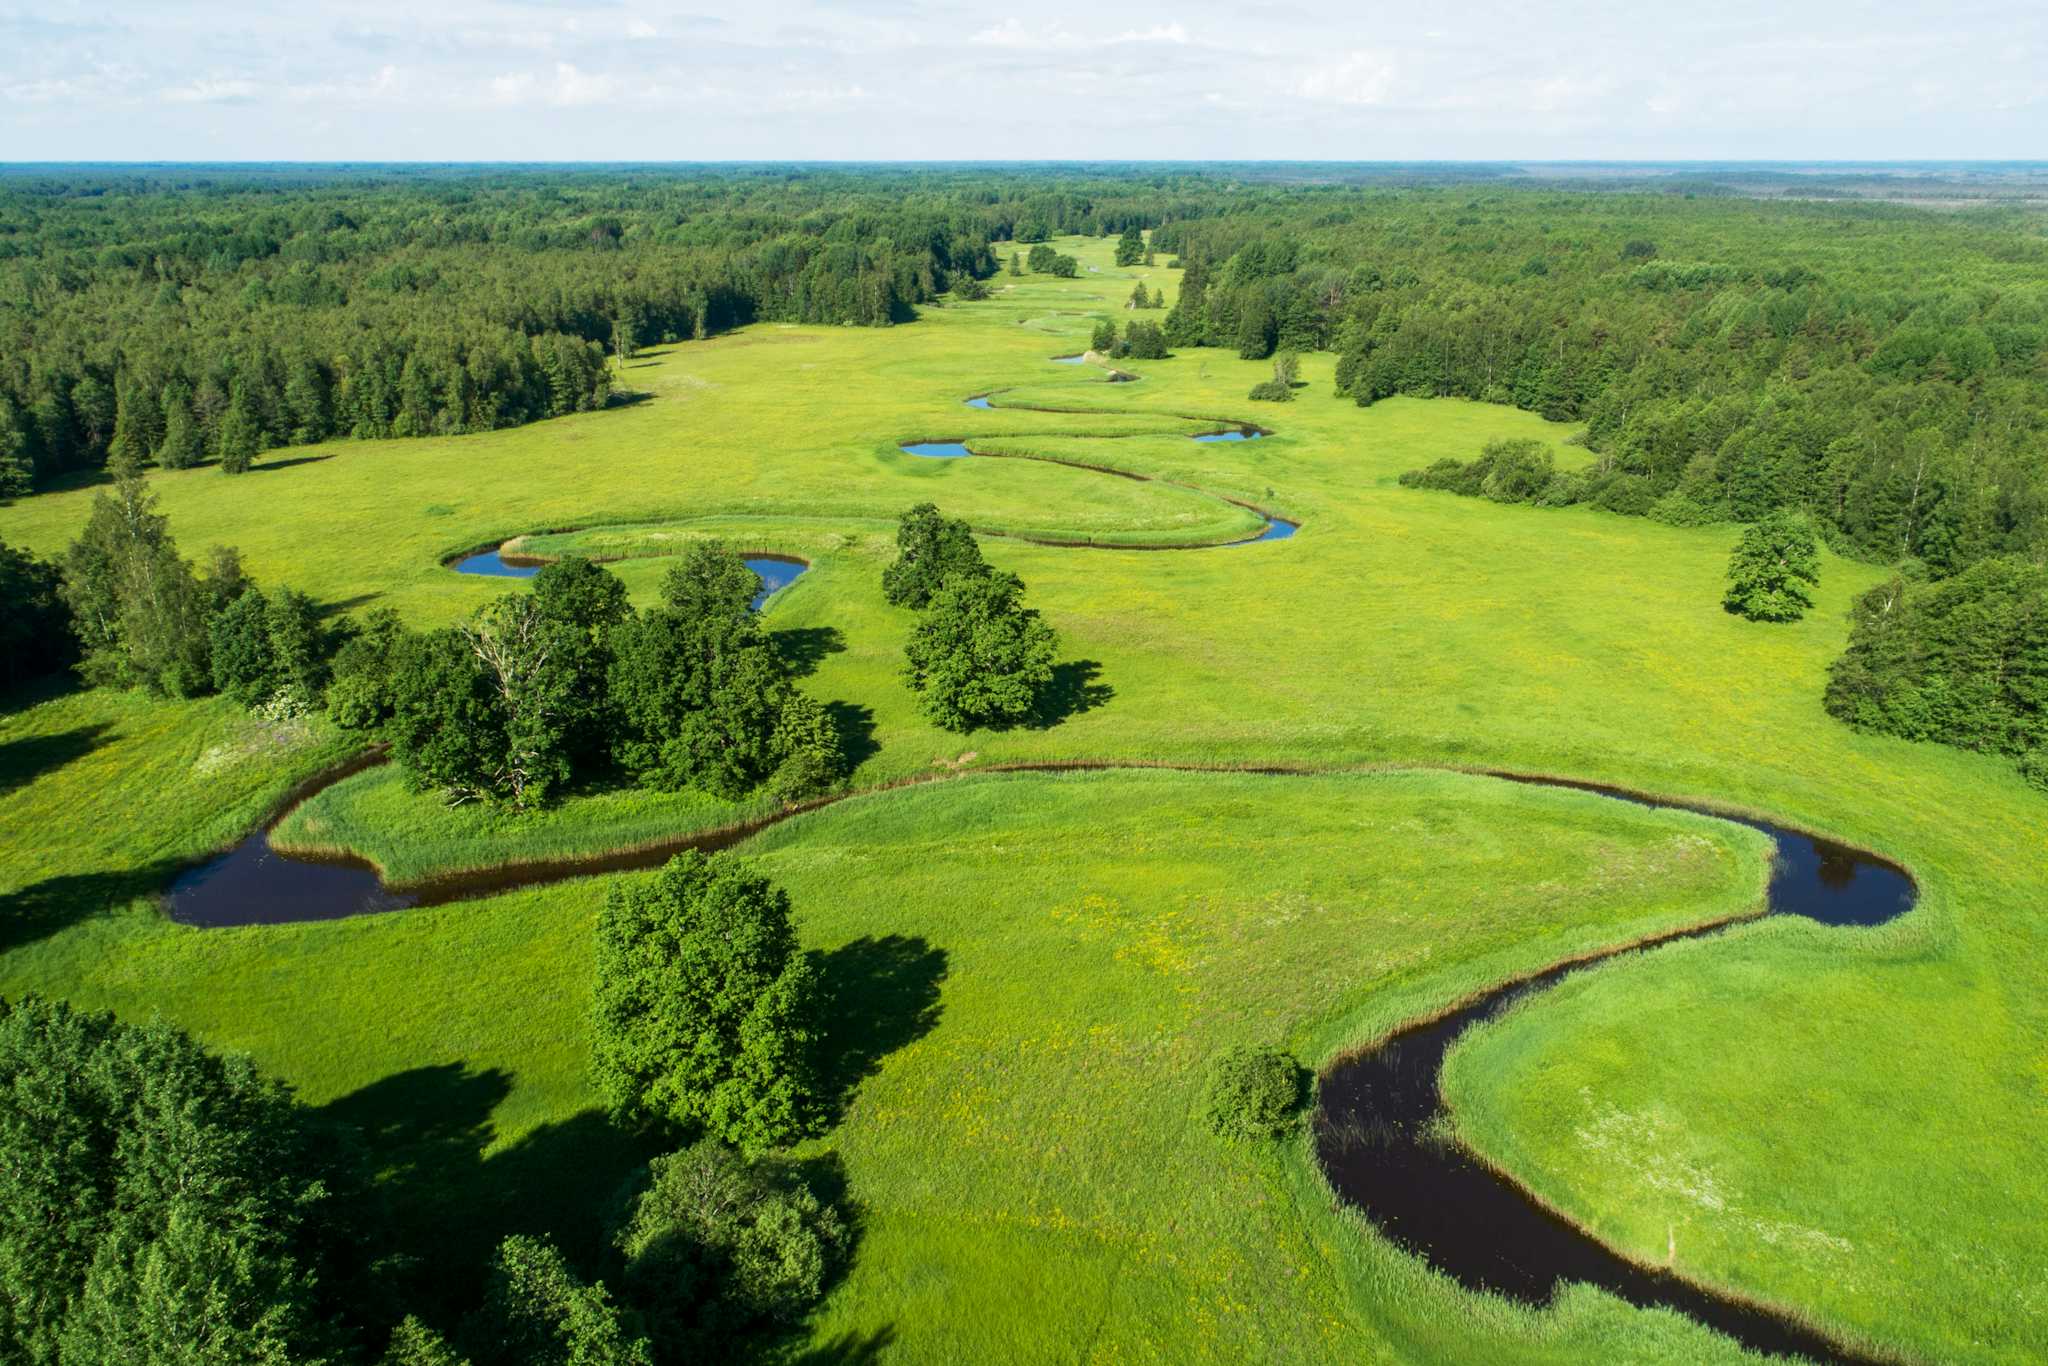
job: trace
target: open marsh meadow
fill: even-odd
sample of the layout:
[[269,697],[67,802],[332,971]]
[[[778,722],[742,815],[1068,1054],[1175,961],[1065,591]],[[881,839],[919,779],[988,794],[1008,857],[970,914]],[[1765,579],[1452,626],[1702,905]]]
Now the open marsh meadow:
[[[764,323],[642,351],[622,372],[634,402],[482,435],[323,444],[270,453],[228,488],[211,467],[150,475],[182,546],[235,545],[256,580],[438,626],[520,586],[447,568],[478,547],[597,555],[648,603],[678,548],[705,537],[811,565],[763,606],[763,623],[857,749],[847,799],[772,826],[737,847],[790,892],[797,931],[828,989],[832,1125],[796,1153],[841,1182],[857,1218],[856,1253],[817,1311],[775,1349],[802,1361],[1740,1360],[1741,1347],[1683,1318],[1573,1286],[1542,1307],[1468,1293],[1331,1197],[1306,1136],[1226,1144],[1200,1121],[1206,1064],[1231,1044],[1278,1044],[1315,1069],[1499,982],[1605,947],[1758,910],[1768,845],[1730,822],[1479,776],[1488,770],[1589,780],[1761,815],[1871,849],[1911,871],[1920,893],[1911,913],[1872,930],[1771,920],[1617,959],[1536,997],[1453,1047],[1443,1079],[1455,1136],[1622,1253],[1785,1312],[1844,1346],[1886,1359],[1992,1362],[2048,1356],[2048,1180],[2037,1151],[2048,1117],[2048,850],[2041,797],[2000,759],[1849,730],[1819,700],[1853,600],[1885,571],[1827,553],[1806,619],[1765,629],[1722,611],[1717,588],[1736,528],[1495,503],[1399,486],[1401,472],[1519,437],[1582,466],[1580,429],[1499,404],[1394,397],[1365,408],[1333,394],[1331,354],[1305,354],[1293,403],[1248,402],[1270,365],[1192,346],[1164,359],[1063,365],[1140,282],[1174,300],[1178,269],[1114,263],[1112,238],[1064,238],[1078,274],[1004,276],[890,329]],[[593,927],[608,877],[328,923],[203,930],[168,923],[154,898],[177,869],[246,835],[299,781],[351,752],[325,721],[262,721],[222,700],[170,703],[107,690],[51,692],[0,718],[0,987],[168,1021],[290,1083],[304,1101],[361,1128],[396,1199],[404,1250],[453,1285],[507,1232],[548,1232],[575,1254],[641,1147],[607,1125],[587,1073]],[[899,514],[924,501],[967,520],[1059,633],[1066,707],[1056,723],[953,736],[930,725],[899,678],[913,615],[881,594]],[[509,862],[589,855],[745,821],[774,803],[632,789],[577,791],[531,814],[447,804],[374,767],[286,813],[274,845],[367,858],[393,884]],[[91,488],[0,506],[0,537],[48,556],[79,534]],[[925,459],[902,446],[964,441],[971,458]],[[1300,525],[1289,539],[1245,544],[1271,517]],[[1189,439],[1256,421],[1258,441]],[[989,772],[1068,762],[1116,771]]]

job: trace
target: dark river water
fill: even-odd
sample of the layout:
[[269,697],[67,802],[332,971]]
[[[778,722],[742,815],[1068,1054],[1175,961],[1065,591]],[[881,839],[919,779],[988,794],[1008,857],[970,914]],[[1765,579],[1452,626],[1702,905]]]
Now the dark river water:
[[[1761,1352],[1804,1356],[1825,1361],[1860,1360],[1796,1323],[1636,1266],[1533,1202],[1520,1188],[1476,1162],[1462,1147],[1436,1136],[1444,1110],[1438,1082],[1446,1053],[1466,1028],[1612,954],[1509,984],[1440,1019],[1402,1029],[1374,1048],[1332,1064],[1320,1080],[1314,1138],[1320,1163],[1333,1188],[1397,1243],[1470,1288],[1537,1304],[1548,1302],[1559,1281],[1591,1282],[1637,1305],[1675,1308]],[[1722,816],[1765,833],[1777,846],[1764,914],[1802,916],[1830,926],[1871,926],[1893,919],[1913,907],[1916,888],[1902,869],[1873,855],[1759,820]],[[1661,803],[1593,784],[1542,783],[1583,790],[1646,806],[1699,810],[1681,803]],[[1675,940],[1718,933],[1711,929],[1667,936]]]

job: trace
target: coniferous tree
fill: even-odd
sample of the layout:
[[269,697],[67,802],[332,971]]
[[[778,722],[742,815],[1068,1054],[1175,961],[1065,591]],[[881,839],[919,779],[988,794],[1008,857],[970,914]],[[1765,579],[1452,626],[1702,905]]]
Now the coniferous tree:
[[262,445],[262,435],[244,380],[238,376],[232,385],[228,405],[216,431],[215,454],[223,473],[238,474],[246,472]]
[[1115,250],[1115,264],[1119,267],[1129,267],[1137,264],[1145,254],[1145,246],[1143,236],[1139,228],[1132,224],[1123,230]]
[[166,389],[163,400],[162,438],[156,452],[157,463],[167,469],[184,469],[199,463],[203,454],[201,434],[191,406],[191,395],[188,386],[178,384]]

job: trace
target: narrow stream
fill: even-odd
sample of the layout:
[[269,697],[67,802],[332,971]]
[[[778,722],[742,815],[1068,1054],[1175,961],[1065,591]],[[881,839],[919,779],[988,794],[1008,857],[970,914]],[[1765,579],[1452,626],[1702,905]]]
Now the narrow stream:
[[[1562,1280],[1592,1283],[1636,1305],[1674,1308],[1760,1352],[1834,1361],[1862,1360],[1788,1319],[1637,1266],[1534,1202],[1519,1186],[1481,1165],[1463,1147],[1436,1137],[1445,1112],[1438,1081],[1446,1054],[1466,1028],[1577,972],[1628,950],[1621,949],[1505,985],[1447,1016],[1401,1029],[1377,1046],[1334,1063],[1320,1078],[1314,1138],[1319,1161],[1333,1189],[1398,1244],[1471,1289],[1544,1305]],[[1832,926],[1871,926],[1893,919],[1914,905],[1915,885],[1902,869],[1873,855],[1776,825],[1677,802],[1661,802],[1590,783],[1542,782],[1647,806],[1698,811],[1757,829],[1774,840],[1775,858],[1766,896],[1766,915],[1798,915]],[[1661,942],[1713,935],[1717,927],[1667,936]]]
[[[449,566],[459,573],[529,580],[538,575],[547,561],[502,553],[502,548],[493,548],[461,558]],[[809,568],[808,562],[793,557],[763,554],[743,557],[744,563],[755,572],[763,585],[749,604],[757,612],[774,593],[794,580]]]

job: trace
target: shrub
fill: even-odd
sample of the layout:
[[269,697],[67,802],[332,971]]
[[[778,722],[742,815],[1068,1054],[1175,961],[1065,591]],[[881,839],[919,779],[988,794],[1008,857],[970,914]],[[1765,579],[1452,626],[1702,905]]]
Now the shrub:
[[648,1331],[665,1360],[716,1358],[758,1323],[795,1321],[819,1299],[828,1276],[845,1256],[849,1235],[836,1207],[824,1202],[780,1163],[751,1162],[708,1140],[651,1161],[629,1186],[611,1243],[625,1265],[621,1291],[644,1310]]
[[1248,397],[1252,401],[1291,402],[1295,398],[1291,386],[1279,381],[1264,381],[1254,386],[1249,392]]
[[689,851],[673,859],[653,879],[615,883],[597,922],[593,1029],[594,1075],[614,1117],[630,1124],[700,1129],[750,1152],[792,1141],[808,1128],[813,1100],[812,1053],[819,986],[815,972],[795,941],[786,894],[743,862]]
[[317,1359],[320,1307],[314,1300],[314,1253],[327,1233],[319,1223],[338,1202],[316,1160],[303,1112],[283,1086],[259,1075],[246,1058],[217,1056],[161,1020],[139,1026],[30,997],[0,1008],[0,1357],[13,1361],[283,1361]]
[[1238,1045],[1226,1051],[1213,1063],[1207,1097],[1207,1116],[1212,1129],[1229,1138],[1252,1139],[1272,1137],[1289,1129],[1305,1096],[1306,1072],[1290,1054],[1270,1046]]
[[1169,353],[1165,332],[1159,324],[1148,321],[1132,321],[1125,327],[1124,354],[1136,359],[1165,359]]
[[906,646],[905,681],[920,695],[920,708],[929,720],[946,730],[965,731],[981,726],[1005,727],[1029,719],[1037,710],[1041,690],[1050,682],[1058,638],[1036,611],[1022,606],[1023,583],[1015,575],[992,573],[949,578],[933,599]]
[[494,1255],[484,1306],[466,1323],[462,1339],[469,1354],[483,1362],[522,1366],[650,1366],[652,1359],[647,1342],[624,1321],[602,1282],[584,1283],[549,1240],[522,1235],[505,1238]]
[[1492,441],[1483,450],[1481,458],[1489,468],[1479,483],[1482,496],[1499,503],[1525,503],[1535,501],[1542,493],[1554,475],[1554,459],[1548,447],[1539,440]]
[[1780,510],[1746,528],[1732,553],[1727,572],[1728,586],[1724,599],[1724,609],[1753,621],[1787,622],[1799,619],[1813,602],[1808,586],[1818,582],[1818,543],[1810,526],[1801,515]]
[[924,609],[948,577],[984,575],[990,572],[967,521],[943,517],[934,504],[923,502],[901,517],[897,534],[898,558],[883,570],[882,585],[885,598],[895,606]]
[[1623,515],[1647,515],[1658,497],[1649,479],[1639,475],[1615,473],[1601,477],[1590,491],[1590,501],[1601,509]]

